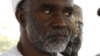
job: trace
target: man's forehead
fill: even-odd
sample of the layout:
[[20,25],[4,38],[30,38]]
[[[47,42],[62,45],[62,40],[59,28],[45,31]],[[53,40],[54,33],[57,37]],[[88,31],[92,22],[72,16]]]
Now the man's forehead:
[[[73,4],[73,0],[31,0],[29,1],[36,2],[41,2],[39,3],[44,2],[55,2],[56,4],[57,1],[61,2],[62,1],[67,3],[72,2]],[[14,11],[15,12],[17,4],[22,0],[11,0],[13,9]]]
[[31,0],[31,4],[33,5],[37,5],[46,4],[53,4],[58,5],[56,4],[63,5],[69,5],[67,6],[72,5],[73,5],[73,0]]

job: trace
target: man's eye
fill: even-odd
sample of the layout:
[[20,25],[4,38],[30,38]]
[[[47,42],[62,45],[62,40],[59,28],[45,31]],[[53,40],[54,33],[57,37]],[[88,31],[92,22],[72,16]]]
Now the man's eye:
[[64,15],[67,16],[71,16],[73,12],[73,8],[71,7],[69,7],[64,10]]
[[46,14],[48,14],[52,11],[48,10],[45,10],[44,13]]
[[64,15],[67,16],[71,16],[72,14],[71,10],[70,12],[65,12]]
[[63,14],[66,16],[69,16],[69,13],[67,12]]

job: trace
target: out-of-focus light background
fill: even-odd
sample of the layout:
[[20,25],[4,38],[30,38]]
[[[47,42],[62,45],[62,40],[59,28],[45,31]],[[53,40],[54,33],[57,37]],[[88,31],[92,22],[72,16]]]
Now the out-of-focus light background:
[[[97,10],[100,6],[100,0],[74,0],[74,2],[82,7],[83,13],[84,24],[83,33],[83,39],[82,46],[79,53],[79,56],[94,56],[99,53],[100,53],[100,43],[99,45],[100,41],[100,17],[97,16]],[[19,38],[20,34],[19,29],[19,25],[15,17],[14,12],[12,8],[12,1],[10,0],[0,0],[0,53],[1,53],[9,49],[15,45],[16,45],[17,42]]]
[[11,0],[0,0],[0,53],[1,53],[11,48],[15,45],[16,45],[17,42],[19,38],[19,33],[20,35],[19,30],[19,24],[18,24],[16,19],[15,18],[14,12],[13,12]]

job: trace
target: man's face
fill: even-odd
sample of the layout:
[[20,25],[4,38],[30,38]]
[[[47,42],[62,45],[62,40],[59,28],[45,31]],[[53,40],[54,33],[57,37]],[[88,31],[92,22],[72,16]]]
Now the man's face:
[[26,20],[27,18],[26,23],[26,29],[28,37],[28,38],[32,43],[34,45],[38,48],[43,51],[50,52],[60,52],[64,50],[69,40],[71,34],[72,28],[72,24],[71,20],[72,20],[73,5],[72,0],[30,0],[29,7],[28,7],[29,9],[27,13]]

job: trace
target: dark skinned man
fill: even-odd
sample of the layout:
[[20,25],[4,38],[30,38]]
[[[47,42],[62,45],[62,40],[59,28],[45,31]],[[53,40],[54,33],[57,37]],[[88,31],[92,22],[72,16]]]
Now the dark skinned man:
[[[73,51],[76,47],[74,49],[74,39],[77,39],[78,38],[76,34],[76,31],[78,31],[73,29],[77,28],[77,24],[75,19],[74,18],[73,13],[74,9],[73,9],[74,7],[73,0],[22,0],[18,5],[16,8],[16,17],[20,25],[20,29],[21,33],[20,40],[16,48],[14,48],[18,50],[17,51],[13,53],[9,52],[4,54],[10,56],[15,56],[13,55],[18,56],[66,56],[62,53],[66,51],[64,50],[66,50],[68,49],[66,48],[70,45],[70,47],[72,48],[72,52],[70,52],[71,54],[75,51]],[[74,25],[76,22],[76,26]],[[72,41],[71,46],[70,43],[70,41],[71,43]],[[16,53],[18,54],[13,54]],[[76,43],[76,40],[75,41]]]

